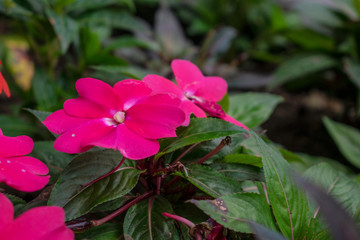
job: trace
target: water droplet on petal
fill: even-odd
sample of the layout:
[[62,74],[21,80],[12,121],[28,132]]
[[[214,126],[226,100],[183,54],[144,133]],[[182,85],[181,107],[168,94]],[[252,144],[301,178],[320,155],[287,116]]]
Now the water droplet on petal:
[[22,170],[20,171],[25,173],[27,171],[24,169],[20,169]]
[[9,160],[6,161],[7,163],[11,163],[11,161]]
[[70,136],[74,137],[77,135],[73,134]]

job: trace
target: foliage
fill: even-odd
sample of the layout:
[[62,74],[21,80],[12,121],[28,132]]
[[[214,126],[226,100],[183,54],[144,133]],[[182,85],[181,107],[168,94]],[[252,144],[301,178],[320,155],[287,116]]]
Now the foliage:
[[[360,221],[359,147],[360,134],[356,126],[358,115],[344,111],[343,116],[354,116],[355,121],[346,124],[323,117],[323,125],[348,163],[320,157],[294,153],[271,141],[262,129],[278,105],[287,99],[275,94],[262,92],[271,89],[286,91],[303,91],[315,86],[326,90],[333,96],[340,98],[345,90],[353,108],[360,87],[359,36],[360,0],[346,1],[334,0],[333,4],[300,2],[288,5],[266,0],[247,1],[237,0],[162,1],[154,0],[37,0],[0,0],[0,20],[4,26],[0,31],[0,58],[4,61],[1,69],[10,87],[12,98],[8,99],[1,95],[0,128],[6,136],[30,135],[36,142],[30,156],[40,160],[49,168],[50,182],[42,191],[24,194],[1,183],[1,187],[12,202],[17,216],[35,207],[47,205],[63,207],[66,215],[66,225],[74,231],[76,239],[241,239],[330,239],[348,239],[359,236],[357,226]],[[136,161],[127,159],[118,167],[124,156],[118,151],[95,147],[83,153],[69,154],[55,150],[53,146],[58,134],[50,133],[42,123],[53,112],[61,108],[65,100],[76,97],[75,80],[84,77],[95,77],[112,85],[128,78],[141,80],[150,74],[158,74],[167,78],[173,78],[169,64],[175,58],[190,59],[203,70],[205,76],[221,76],[226,80],[230,90],[252,90],[244,93],[229,91],[218,104],[209,106],[222,109],[230,116],[253,130],[248,130],[227,121],[225,116],[207,112],[208,118],[190,117],[190,124],[176,128],[176,137],[160,139],[157,154]],[[194,95],[187,99],[206,112]],[[347,222],[336,227],[339,218]]]

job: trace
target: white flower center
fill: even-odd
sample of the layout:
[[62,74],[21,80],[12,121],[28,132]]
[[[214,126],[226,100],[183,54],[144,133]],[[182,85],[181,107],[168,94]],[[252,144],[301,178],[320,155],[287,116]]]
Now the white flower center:
[[125,119],[125,112],[119,111],[115,113],[113,117],[115,121],[119,123],[123,123]]

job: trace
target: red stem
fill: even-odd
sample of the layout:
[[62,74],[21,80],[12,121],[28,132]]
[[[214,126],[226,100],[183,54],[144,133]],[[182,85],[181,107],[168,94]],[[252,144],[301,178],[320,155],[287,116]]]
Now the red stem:
[[189,220],[184,218],[177,215],[175,215],[165,212],[163,212],[162,215],[173,219],[181,222],[192,228],[194,228],[196,225],[192,222]]
[[125,157],[123,157],[120,163],[112,170],[106,174],[98,178],[83,186],[84,187],[86,187],[95,183],[101,180],[102,179],[103,179],[115,172],[116,170],[120,168],[120,167],[123,163],[125,161]]
[[98,226],[109,221],[110,220],[119,215],[125,211],[132,206],[141,201],[153,195],[153,191],[150,191],[138,197],[132,201],[126,204],[122,207],[116,211],[105,217],[101,219],[97,220],[91,220],[92,226]]
[[205,156],[201,159],[196,162],[197,164],[201,164],[203,163],[211,157],[219,152],[225,145],[229,145],[231,143],[231,139],[228,135],[226,138],[222,140],[218,146]]

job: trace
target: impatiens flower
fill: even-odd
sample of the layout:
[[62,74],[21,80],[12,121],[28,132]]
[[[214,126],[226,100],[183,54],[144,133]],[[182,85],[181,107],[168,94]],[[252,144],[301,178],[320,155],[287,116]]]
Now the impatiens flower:
[[[10,91],[8,86],[1,72],[0,73],[0,95],[4,90],[4,94],[5,93],[7,97],[10,97]],[[1,66],[1,62],[0,60],[0,64]]]
[[0,239],[7,240],[57,240],[70,240],[74,239],[74,233],[64,225],[64,212],[62,208],[54,206],[48,206],[32,208],[15,219],[14,218],[14,207],[4,194],[0,194]]
[[190,120],[189,117],[192,113],[198,118],[206,117],[206,112],[212,117],[217,117],[230,122],[246,129],[248,129],[245,125],[239,122],[225,113],[221,107],[217,102],[221,100],[225,95],[227,91],[227,82],[222,78],[214,76],[204,76],[198,68],[197,66],[186,60],[174,60],[171,65],[177,85],[169,80],[160,76],[154,75],[148,75],[142,80],[147,83],[154,92],[159,93],[164,93],[168,92],[174,94],[181,99],[181,107],[186,114],[186,120],[184,125],[188,124]]
[[0,182],[5,182],[9,186],[15,189],[26,192],[31,192],[42,189],[49,181],[50,176],[43,176],[49,173],[46,165],[38,159],[28,156],[23,156],[29,154],[32,150],[34,145],[33,141],[30,137],[26,136],[10,137],[4,136],[0,128]]
[[157,139],[176,136],[175,129],[185,121],[185,113],[179,108],[180,100],[171,94],[153,94],[151,89],[142,81],[130,79],[121,81],[117,83],[112,87],[106,83],[96,79],[88,78],[83,78],[76,81],[76,88],[79,94],[79,98],[67,100],[64,104],[64,109],[55,112],[45,119],[44,124],[53,132],[61,135],[56,139],[54,147],[59,151],[70,153],[78,153],[86,151],[95,146],[118,150],[127,158],[136,160],[145,158],[153,155],[157,153],[159,149],[159,144]]

